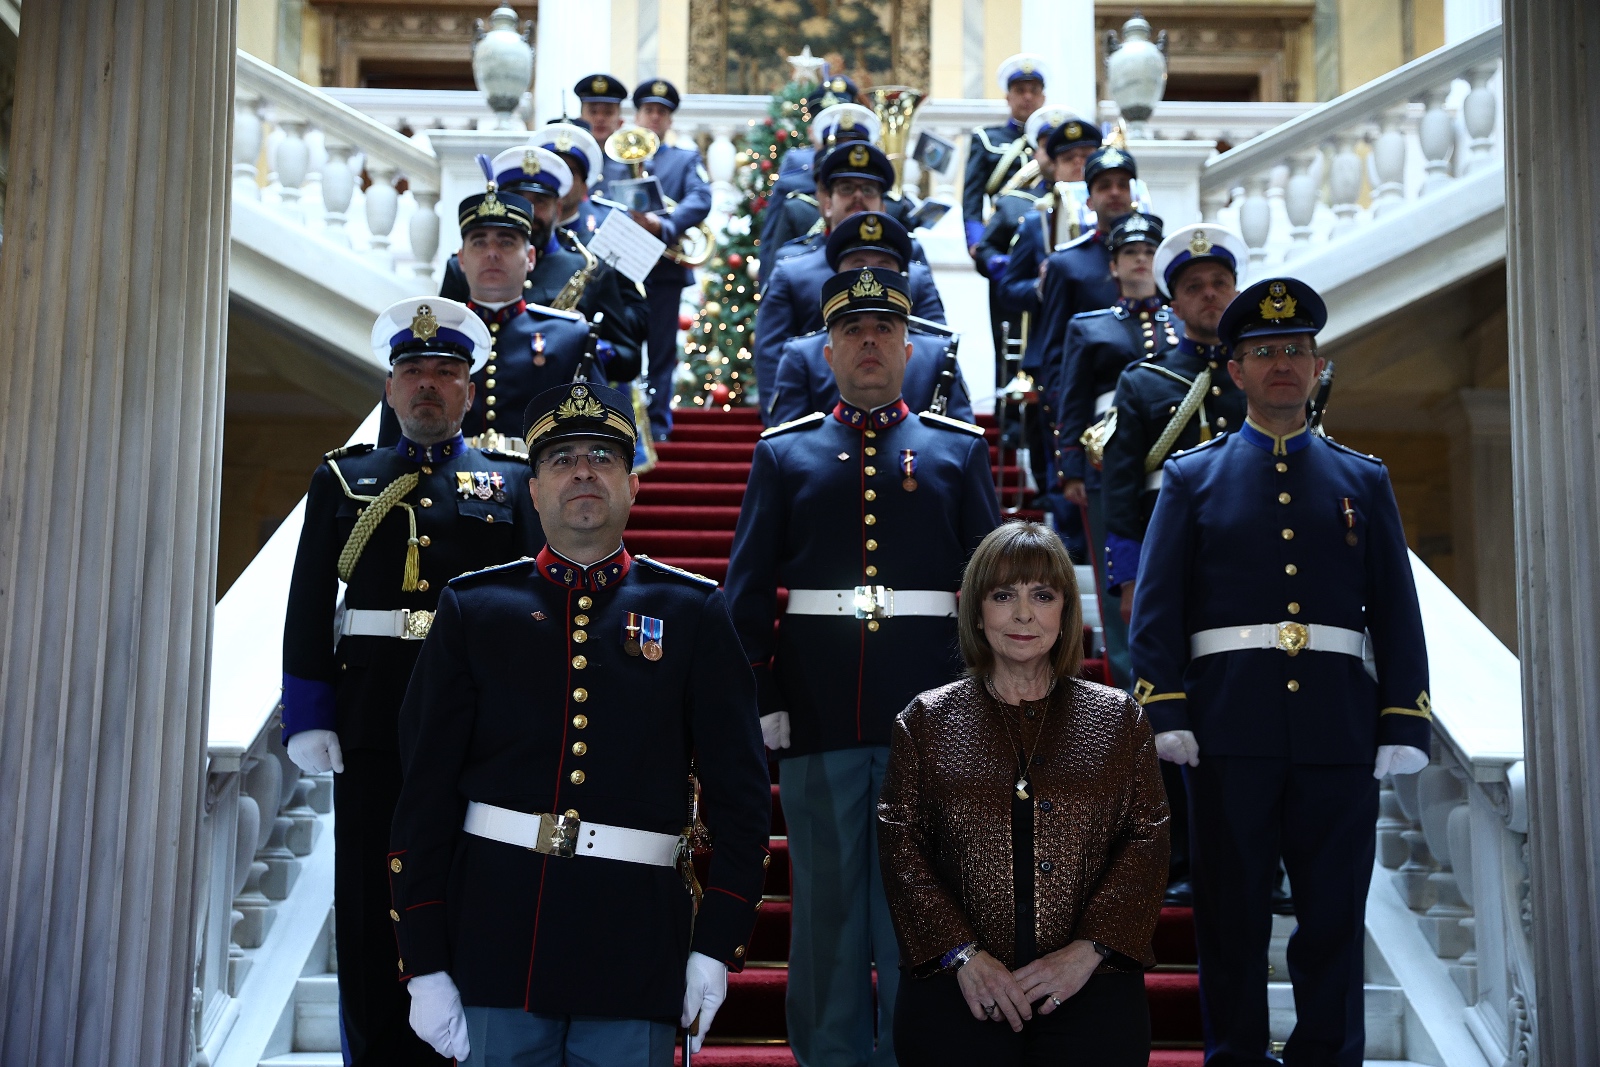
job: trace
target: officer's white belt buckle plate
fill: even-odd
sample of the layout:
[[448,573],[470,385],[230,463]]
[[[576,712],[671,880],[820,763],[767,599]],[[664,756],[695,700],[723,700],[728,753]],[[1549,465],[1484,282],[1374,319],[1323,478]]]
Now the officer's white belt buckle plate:
[[847,616],[857,619],[885,620],[899,616],[952,617],[956,616],[956,596],[954,592],[934,590],[899,590],[877,585],[864,585],[842,590],[815,590],[791,589],[788,594],[787,613],[797,615]]
[[1363,659],[1368,637],[1362,632],[1335,626],[1284,621],[1250,626],[1209,629],[1190,635],[1190,649],[1192,658],[1239,650],[1262,649],[1278,649],[1293,657],[1302,651],[1340,653]]
[[345,609],[341,631],[342,635],[390,637],[405,640],[424,640],[431,628],[434,616],[432,611],[417,609],[376,610],[372,609]]
[[684,842],[679,836],[582,821],[575,817],[545,813],[526,813],[478,802],[469,802],[463,826],[467,833],[549,855],[566,858],[590,857],[668,867],[675,866]]

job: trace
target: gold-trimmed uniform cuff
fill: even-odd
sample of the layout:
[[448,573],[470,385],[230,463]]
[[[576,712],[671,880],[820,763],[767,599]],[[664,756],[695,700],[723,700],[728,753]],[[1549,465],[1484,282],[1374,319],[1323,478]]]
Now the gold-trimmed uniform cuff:
[[1183,691],[1156,693],[1154,684],[1145,679],[1141,678],[1137,680],[1133,693],[1134,698],[1142,706],[1163,701],[1186,699],[1187,694]]
[[1386,707],[1380,710],[1380,716],[1394,714],[1418,717],[1431,721],[1431,699],[1427,691],[1424,690],[1418,695],[1415,708],[1397,707]]

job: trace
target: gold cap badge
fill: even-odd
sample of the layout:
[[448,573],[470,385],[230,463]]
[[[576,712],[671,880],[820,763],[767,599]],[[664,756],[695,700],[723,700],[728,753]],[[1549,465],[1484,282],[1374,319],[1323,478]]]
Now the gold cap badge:
[[658,96],[666,96],[670,88],[666,82],[658,80],[654,82],[651,88],[652,94]]
[[856,298],[875,297],[883,296],[885,292],[884,287],[877,281],[870,268],[863,267],[855,284],[850,290],[851,296]]
[[831,82],[830,89],[834,92],[843,92],[847,91],[848,86],[843,78],[836,78]]
[[525,151],[522,160],[522,168],[525,173],[530,176],[538,174],[541,168],[537,157],[536,150],[532,147],[528,147]]
[[554,142],[555,147],[558,152],[566,152],[571,149],[573,142],[571,135],[565,132],[559,132]]
[[1268,285],[1268,296],[1259,303],[1259,312],[1263,319],[1275,321],[1294,317],[1297,309],[1297,301],[1287,293],[1287,287],[1283,281],[1274,281]]
[[477,217],[498,216],[507,216],[507,209],[504,203],[499,201],[495,190],[492,186],[485,195],[485,199],[478,205],[475,213]]
[[558,406],[555,412],[555,419],[562,420],[577,418],[601,419],[605,417],[605,409],[599,400],[591,395],[588,387],[579,383],[571,387],[568,398]]
[[429,305],[423,304],[418,307],[411,323],[411,331],[416,339],[427,341],[437,335],[439,327],[438,321]]
[[591,80],[591,88],[594,92],[601,93],[605,93],[609,91],[610,85],[609,80],[603,76],[598,76]]
[[861,239],[868,242],[876,242],[882,240],[884,233],[884,229],[881,219],[875,215],[871,215],[860,224],[858,232]]
[[838,125],[839,129],[852,130],[856,127],[856,116],[852,113],[846,113],[840,117]]
[[1191,253],[1196,256],[1205,255],[1212,249],[1213,243],[1208,239],[1204,230],[1197,230],[1192,236],[1188,246]]
[[1065,134],[1068,141],[1075,141],[1081,139],[1083,130],[1081,125],[1076,122],[1067,123]]
[[1106,149],[1101,158],[1101,165],[1102,169],[1113,168],[1126,162],[1126,157],[1114,147]]
[[868,150],[864,146],[856,145],[850,149],[848,157],[848,163],[854,167],[859,167],[864,166],[868,163],[870,158]]
[[1034,63],[1030,60],[1026,60],[1021,65],[1021,73],[1027,75],[1035,73]]

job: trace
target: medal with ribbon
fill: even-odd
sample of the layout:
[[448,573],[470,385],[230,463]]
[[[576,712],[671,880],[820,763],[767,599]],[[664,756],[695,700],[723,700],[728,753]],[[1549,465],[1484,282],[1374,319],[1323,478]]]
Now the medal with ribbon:
[[506,494],[504,490],[505,482],[503,475],[500,472],[496,471],[489,474],[489,483],[493,491],[493,499],[497,502],[504,502],[506,499]]
[[642,616],[641,647],[642,653],[645,658],[652,661],[659,661],[663,655],[662,637],[664,630],[664,622],[660,619]]
[[542,332],[535,332],[532,339],[533,363],[537,366],[543,366],[548,361],[544,354],[545,346],[545,340]]
[[915,450],[905,449],[900,451],[899,461],[900,469],[903,475],[902,488],[909,492],[917,489],[918,484],[914,476],[917,464],[917,455]]
[[493,491],[490,485],[488,472],[472,472],[475,483],[474,494],[480,500],[489,500],[493,495]]
[[455,471],[457,493],[463,497],[472,497],[474,493],[473,477],[471,472],[465,471]]
[[640,635],[642,630],[641,616],[637,613],[629,612],[626,617],[624,628],[625,638],[623,647],[626,654],[634,657],[641,655]]

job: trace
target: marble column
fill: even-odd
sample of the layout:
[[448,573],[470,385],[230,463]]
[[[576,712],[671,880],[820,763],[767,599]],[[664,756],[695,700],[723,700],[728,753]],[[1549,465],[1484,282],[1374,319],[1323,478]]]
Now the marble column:
[[1507,504],[1512,498],[1512,473],[1509,396],[1505,389],[1462,388],[1436,413],[1450,440],[1451,531],[1454,549],[1455,589],[1484,623],[1513,652],[1517,651],[1516,576],[1513,519]]
[[53,0],[29,5],[21,26],[11,177],[0,260],[0,303],[6,318],[0,377],[7,385],[0,415],[0,813],[0,1063],[108,1067],[188,1063],[194,982],[197,828],[200,820],[218,515],[235,4],[229,0]]
[[[612,70],[613,13],[611,0],[586,0],[582,3],[540,3],[538,7],[535,41],[535,62],[533,92],[535,120],[531,128],[536,128],[563,114],[563,105],[568,115],[577,117],[580,103],[570,90],[586,74],[607,73],[623,79],[630,91],[635,87],[622,72]],[[631,105],[624,105],[624,112],[631,112]]]
[[1600,1063],[1600,811],[1600,658],[1596,655],[1595,605],[1600,602],[1600,441],[1595,432],[1595,400],[1600,384],[1594,345],[1600,334],[1600,249],[1591,223],[1600,213],[1600,113],[1572,102],[1600,99],[1600,6],[1566,0],[1507,0],[1504,9],[1507,136],[1507,266],[1514,487],[1529,822],[1531,934],[1536,978],[1536,1037],[1540,1062],[1548,1067]]
[[[1051,79],[1045,91],[1049,105],[1067,108],[1092,121],[1097,121],[1098,113],[1094,7],[1092,0],[1021,0],[1020,50],[1039,53],[1048,61]],[[992,82],[994,71],[987,71],[986,76]]]

